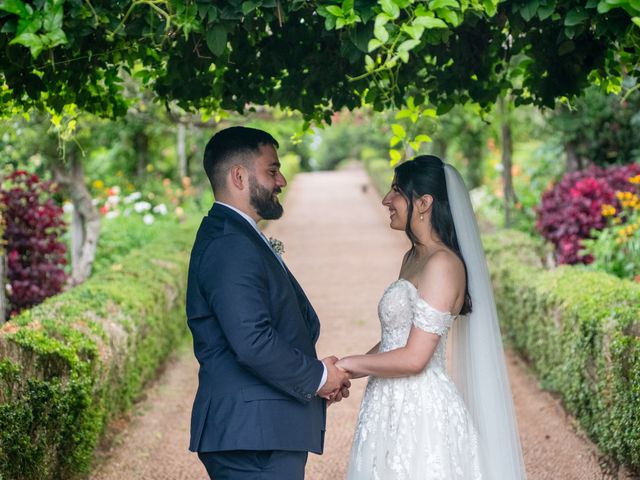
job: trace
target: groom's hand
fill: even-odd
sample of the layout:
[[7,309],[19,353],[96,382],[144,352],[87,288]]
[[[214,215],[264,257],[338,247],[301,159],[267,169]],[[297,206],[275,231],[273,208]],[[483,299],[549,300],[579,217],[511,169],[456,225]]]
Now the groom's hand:
[[339,393],[340,399],[345,396],[343,390],[346,390],[348,397],[348,388],[351,386],[348,373],[336,367],[335,364],[339,359],[334,356],[323,358],[322,363],[327,367],[327,380],[323,386],[318,392],[318,395],[324,398],[335,401],[335,398]]

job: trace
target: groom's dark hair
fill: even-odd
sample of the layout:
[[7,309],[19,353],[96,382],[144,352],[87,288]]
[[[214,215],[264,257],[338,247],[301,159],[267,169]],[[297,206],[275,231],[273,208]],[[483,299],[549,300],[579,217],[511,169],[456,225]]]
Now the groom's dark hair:
[[209,140],[204,153],[203,166],[214,192],[223,190],[225,186],[225,178],[230,167],[237,164],[241,164],[249,169],[253,169],[253,161],[259,152],[262,145],[273,145],[276,149],[280,145],[270,134],[262,130],[247,127],[235,126],[219,131]]

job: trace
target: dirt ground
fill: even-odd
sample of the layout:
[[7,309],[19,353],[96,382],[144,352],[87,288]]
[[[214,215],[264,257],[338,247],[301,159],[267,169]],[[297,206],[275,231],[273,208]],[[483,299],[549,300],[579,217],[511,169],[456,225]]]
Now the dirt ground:
[[[267,226],[267,235],[283,240],[285,247],[284,259],[306,291],[321,319],[322,331],[317,351],[321,357],[331,355],[341,356],[365,352],[379,340],[380,331],[377,316],[377,303],[385,287],[397,278],[400,261],[408,245],[403,233],[389,230],[387,213],[363,170],[356,165],[341,171],[298,175],[290,187],[285,204],[285,216]],[[197,366],[190,345],[186,345],[169,361],[165,371],[137,405],[128,422],[121,422],[111,447],[101,449],[90,480],[183,480],[205,480],[207,476],[196,455],[187,451],[191,405],[197,385]],[[578,480],[632,478],[623,474],[604,473],[598,451],[576,428],[552,394],[539,390],[535,379],[515,356],[507,352],[507,360],[528,476],[532,480]],[[325,452],[322,456],[310,455],[306,479],[311,480],[343,479],[352,436],[366,380],[355,380],[350,398],[329,408]]]

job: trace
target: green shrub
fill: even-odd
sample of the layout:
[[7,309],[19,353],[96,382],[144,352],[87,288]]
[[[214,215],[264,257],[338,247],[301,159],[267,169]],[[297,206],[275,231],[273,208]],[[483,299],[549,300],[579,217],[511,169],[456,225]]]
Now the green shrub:
[[376,189],[381,196],[386,195],[390,189],[392,181],[393,181],[394,173],[393,167],[390,166],[389,160],[383,158],[371,157],[364,157],[363,162],[364,166]]
[[549,271],[542,270],[539,259],[543,252],[541,244],[515,232],[502,231],[496,235],[484,237],[503,334],[517,352],[526,358],[537,373],[543,388],[556,392],[562,397],[565,406],[604,453],[635,470],[640,470],[640,285],[601,272],[589,272],[575,267],[565,266]]
[[24,480],[76,478],[88,470],[95,446],[109,419],[128,408],[180,338],[185,335],[184,302],[188,256],[195,229],[193,222],[180,226],[174,226],[170,236],[147,243],[145,247],[131,252],[112,268],[105,268],[84,284],[52,298],[20,315],[0,328],[0,479]]

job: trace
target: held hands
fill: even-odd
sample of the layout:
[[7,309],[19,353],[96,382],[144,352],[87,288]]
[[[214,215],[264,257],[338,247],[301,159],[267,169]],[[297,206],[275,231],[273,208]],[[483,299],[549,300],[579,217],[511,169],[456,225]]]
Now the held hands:
[[330,406],[333,403],[338,402],[349,396],[349,389],[351,385],[349,373],[335,366],[339,359],[333,355],[322,360],[327,369],[327,378],[326,382],[318,392],[318,395],[328,400]]

